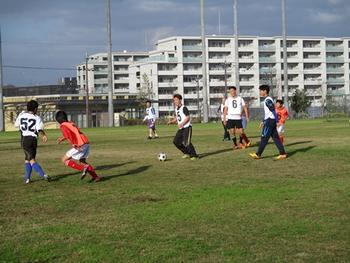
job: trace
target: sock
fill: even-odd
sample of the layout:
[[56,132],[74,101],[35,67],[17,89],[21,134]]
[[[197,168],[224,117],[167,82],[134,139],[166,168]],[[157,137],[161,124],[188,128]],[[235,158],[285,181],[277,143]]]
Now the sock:
[[25,163],[25,173],[24,180],[30,179],[31,174],[32,170],[32,167],[30,163]]
[[44,177],[45,174],[42,168],[39,164],[35,162],[35,163],[32,164],[32,168],[37,172],[40,177]]
[[238,138],[234,137],[232,139],[235,146],[237,146],[237,139]]
[[65,163],[67,167],[68,166],[76,170],[83,171],[84,167],[84,165],[80,164],[77,163],[71,160],[67,160]]
[[240,144],[243,144],[243,139],[242,135],[240,135],[239,140]]
[[243,133],[242,136],[244,141],[248,144],[249,143],[249,139],[247,137],[245,133]]

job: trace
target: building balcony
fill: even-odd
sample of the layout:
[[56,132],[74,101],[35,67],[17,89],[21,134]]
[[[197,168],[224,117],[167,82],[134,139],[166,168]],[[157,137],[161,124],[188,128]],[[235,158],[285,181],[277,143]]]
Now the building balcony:
[[173,76],[178,74],[178,71],[176,70],[159,70],[158,73],[158,75],[165,76],[169,75]]
[[276,73],[276,69],[274,68],[260,68],[259,71],[260,74],[274,74]]
[[192,69],[194,70],[184,70],[183,73],[185,75],[200,75],[202,74],[202,70],[200,69],[196,70]]
[[344,52],[344,47],[342,46],[326,46],[326,52]]
[[304,81],[304,85],[318,85],[322,84],[322,79],[305,79]]
[[176,81],[169,82],[169,81],[167,82],[158,82],[158,87],[176,87],[178,86],[178,82]]
[[[198,96],[195,92],[195,94],[191,93],[193,94],[185,94],[184,97],[186,99],[192,99],[197,100]],[[200,91],[199,94],[199,98],[201,101],[202,97],[202,91]]]
[[183,51],[202,51],[202,46],[200,45],[183,45],[182,48]]
[[274,51],[276,50],[276,46],[274,45],[262,45],[260,46],[259,47],[259,51]]
[[197,63],[201,63],[202,61],[202,57],[183,57],[183,62]]
[[344,63],[344,57],[340,56],[342,57],[326,57],[326,62],[329,63]]
[[108,79],[106,78],[103,78],[99,79],[94,79],[94,84],[108,84]]
[[169,112],[169,111],[173,112],[174,110],[174,106],[170,105],[172,106],[159,106],[159,111],[165,112]]
[[327,68],[327,73],[344,74],[344,68]]
[[276,58],[274,57],[259,57],[259,62],[262,63],[276,63]]
[[345,82],[344,79],[340,78],[336,79],[337,78],[331,78],[327,79],[327,84],[332,85],[344,85]]

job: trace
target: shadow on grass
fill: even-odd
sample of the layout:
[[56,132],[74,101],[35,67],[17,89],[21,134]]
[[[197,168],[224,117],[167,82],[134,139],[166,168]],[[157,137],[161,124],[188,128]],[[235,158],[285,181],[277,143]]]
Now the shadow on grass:
[[209,156],[218,154],[226,152],[232,151],[232,148],[226,148],[228,149],[216,150],[218,151],[209,152],[201,154],[199,154],[200,159],[201,158],[204,158]]
[[[289,158],[293,156],[298,153],[305,153],[317,147],[313,145],[314,146],[310,146],[306,147],[293,150],[289,151],[287,151],[288,157]],[[264,156],[263,159],[277,157],[277,155],[271,155],[269,156]]]
[[101,182],[110,180],[111,179],[124,176],[133,175],[141,173],[147,170],[152,166],[150,165],[145,165],[147,166],[142,166],[135,169],[133,169],[124,173],[114,175],[106,176],[101,177]]
[[286,146],[289,147],[287,146],[292,146],[302,144],[310,143],[313,141],[309,140],[307,141],[300,141],[291,143],[284,145]]
[[[136,162],[134,161],[128,161],[130,162],[126,162],[117,164],[111,164],[96,166],[95,169],[96,171],[107,170],[122,166],[132,163]],[[58,181],[65,178],[70,176],[79,175],[79,179],[81,174],[81,172],[79,171],[75,171],[77,172],[74,172],[66,174],[54,176],[51,177],[51,181]]]

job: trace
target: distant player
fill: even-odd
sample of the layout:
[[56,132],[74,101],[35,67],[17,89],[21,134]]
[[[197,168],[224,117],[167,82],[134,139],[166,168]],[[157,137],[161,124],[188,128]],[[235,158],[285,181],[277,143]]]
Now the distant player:
[[147,125],[149,130],[149,134],[148,139],[150,139],[159,138],[159,137],[156,131],[156,118],[157,118],[155,109],[154,108],[152,105],[152,101],[148,100],[146,102],[146,114],[143,120],[143,122],[147,121]]
[[262,128],[262,132],[261,139],[257,153],[251,153],[250,156],[255,159],[261,159],[261,156],[271,136],[279,152],[279,156],[274,159],[281,160],[287,158],[287,155],[278,135],[277,128],[277,124],[278,118],[275,110],[275,106],[273,100],[269,95],[270,87],[267,85],[262,85],[259,87],[260,93],[260,97],[264,97],[264,121],[260,125]]
[[[248,139],[243,131],[242,118],[242,112],[244,111],[248,122],[249,120],[249,116],[247,107],[244,101],[241,97],[237,95],[237,91],[235,86],[232,86],[229,88],[230,96],[226,99],[224,109],[224,123],[230,131],[233,142],[233,149],[246,148],[250,143]],[[237,141],[236,134],[239,134],[239,147]],[[244,145],[243,140],[247,141]]]
[[[66,152],[66,154],[62,157],[62,161],[65,165],[82,172],[81,179],[85,177],[88,172],[92,176],[92,181],[97,182],[101,180],[101,179],[96,173],[93,167],[85,161],[89,155],[90,146],[89,141],[86,135],[82,133],[76,125],[72,122],[68,121],[67,114],[63,111],[58,111],[56,114],[56,121],[60,124],[60,128],[63,136],[57,139],[57,143],[60,144],[67,139],[73,148]],[[81,162],[79,163],[75,162],[74,160]]]
[[175,94],[173,97],[175,108],[175,116],[167,123],[169,124],[178,123],[178,130],[174,138],[173,142],[176,147],[184,154],[182,158],[190,158],[191,160],[195,160],[199,158],[194,147],[191,142],[192,132],[192,127],[190,118],[190,114],[188,108],[182,105],[182,96],[179,94]]
[[217,112],[220,114],[222,124],[224,131],[223,141],[228,141],[232,140],[230,138],[230,134],[225,124],[224,123],[224,109],[226,98],[226,96],[224,96],[223,95],[222,100]]
[[284,137],[285,129],[285,123],[289,115],[288,111],[287,110],[284,106],[284,104],[283,100],[279,99],[280,100],[276,100],[276,111],[278,119],[277,127],[278,135],[283,145],[285,141],[285,135]]
[[42,137],[42,142],[46,143],[48,139],[44,131],[44,125],[41,119],[37,114],[38,104],[35,100],[32,100],[27,103],[27,112],[20,113],[15,122],[15,127],[19,128],[21,135],[21,145],[23,149],[25,156],[25,173],[24,180],[27,185],[30,181],[31,175],[33,169],[37,172],[40,177],[50,182],[50,176],[46,175],[41,166],[36,162],[37,144],[37,138],[39,133]]

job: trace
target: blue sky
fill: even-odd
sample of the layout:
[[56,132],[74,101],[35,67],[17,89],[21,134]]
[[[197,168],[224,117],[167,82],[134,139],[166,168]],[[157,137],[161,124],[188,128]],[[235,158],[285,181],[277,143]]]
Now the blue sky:
[[[2,32],[3,48],[3,64],[8,65],[44,67],[74,68],[76,64],[81,62],[86,52],[91,53],[102,52],[106,50],[106,39],[105,0],[62,0],[58,1],[42,0],[0,0],[0,24]],[[200,35],[199,0],[112,0],[112,31],[113,51],[120,51],[124,50],[133,51],[151,50],[155,42],[159,39],[175,35]],[[350,37],[350,0],[287,0],[287,27],[288,35],[299,36],[307,36]],[[280,0],[238,0],[238,10],[239,34],[244,35],[274,36],[281,34]],[[76,75],[74,71],[57,71],[18,69],[4,68],[4,83],[18,85],[55,84],[60,77]],[[206,34],[219,34],[218,14],[221,13],[221,34],[232,34],[232,0],[206,0]]]

